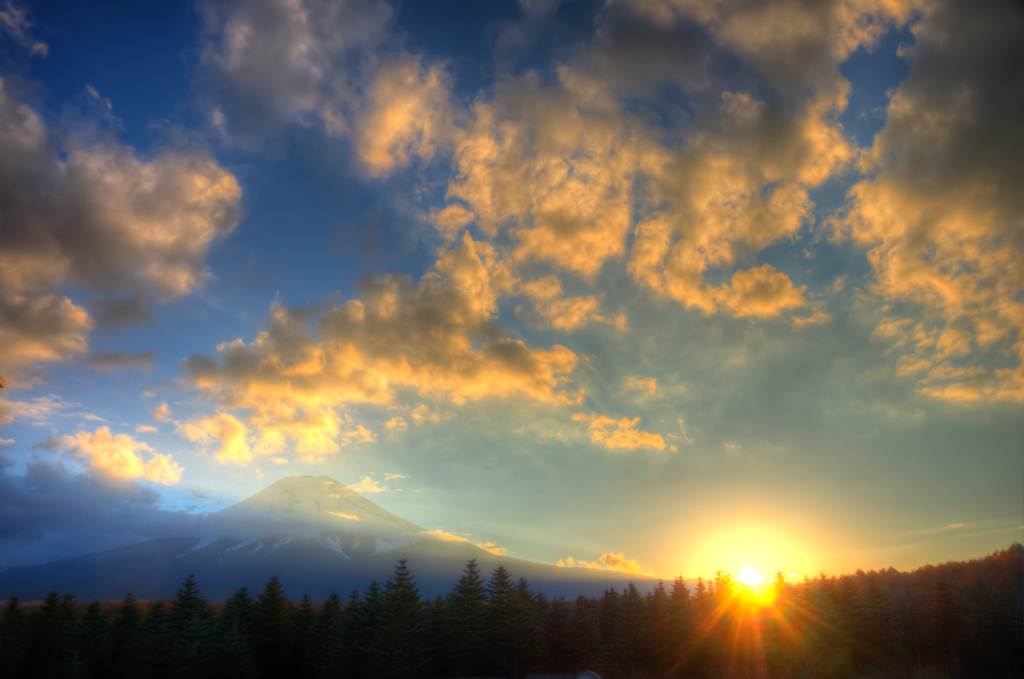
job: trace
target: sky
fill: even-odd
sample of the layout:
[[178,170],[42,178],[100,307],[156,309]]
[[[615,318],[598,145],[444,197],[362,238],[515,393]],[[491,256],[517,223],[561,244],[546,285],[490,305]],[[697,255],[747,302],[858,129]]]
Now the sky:
[[437,1],[217,0],[83,3],[0,1],[0,376],[0,568],[37,563],[177,534],[199,514],[219,511],[286,476],[329,475],[405,519],[512,556],[545,563],[691,578],[744,568],[816,575],[976,558],[1024,537],[1024,14],[1019,3],[930,0],[606,0]]

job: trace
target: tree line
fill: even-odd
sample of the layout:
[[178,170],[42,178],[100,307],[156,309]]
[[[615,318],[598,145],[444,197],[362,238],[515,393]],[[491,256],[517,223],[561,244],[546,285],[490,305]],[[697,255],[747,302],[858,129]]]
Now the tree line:
[[421,677],[522,677],[530,673],[570,673],[590,669],[607,678],[816,677],[1021,677],[1024,670],[1023,616],[1024,549],[1018,542],[983,559],[930,566],[907,573],[890,570],[789,582],[781,575],[755,595],[721,571],[690,589],[681,578],[642,594],[632,583],[622,590],[607,589],[602,597],[548,600],[501,566],[487,576],[470,560],[450,593],[430,601],[422,598],[406,560],[399,561],[389,579],[343,601],[336,593],[317,606],[307,597],[290,603],[276,577],[255,597],[245,586],[223,605],[210,606],[191,575],[171,601],[140,604],[129,593],[119,605],[78,604],[71,594],[51,593],[42,605],[26,607],[13,596],[0,617],[0,666],[5,677],[190,677],[344,677],[352,679],[417,679]]

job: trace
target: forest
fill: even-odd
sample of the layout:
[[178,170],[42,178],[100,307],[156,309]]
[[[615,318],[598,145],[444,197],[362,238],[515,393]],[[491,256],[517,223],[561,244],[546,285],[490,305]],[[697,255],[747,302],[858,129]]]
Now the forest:
[[370,583],[366,591],[315,603],[305,596],[299,603],[288,601],[276,577],[258,595],[243,587],[228,601],[212,606],[201,594],[201,585],[191,575],[169,601],[137,602],[130,593],[120,602],[81,604],[72,595],[53,592],[42,604],[24,605],[13,596],[0,616],[0,667],[8,679],[23,677],[344,677],[354,679],[414,679],[422,677],[524,677],[531,673],[569,673],[591,669],[606,679],[684,678],[815,678],[819,677],[1014,678],[1024,673],[1024,547],[1018,543],[983,558],[899,572],[893,569],[790,581],[781,574],[756,592],[722,572],[689,588],[681,578],[642,593],[632,583],[622,591],[607,589],[602,597],[549,600],[502,567],[484,575],[471,560],[447,596],[423,600],[408,562],[400,561],[385,584]]

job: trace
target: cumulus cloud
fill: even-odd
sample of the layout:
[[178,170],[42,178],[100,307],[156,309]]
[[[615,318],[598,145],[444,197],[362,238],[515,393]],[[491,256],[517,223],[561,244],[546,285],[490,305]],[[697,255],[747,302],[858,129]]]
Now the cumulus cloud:
[[198,6],[205,28],[201,60],[201,74],[209,91],[212,123],[244,138],[273,133],[286,123],[308,124],[319,123],[330,136],[349,134],[361,92],[373,78],[380,61],[379,50],[391,41],[390,24],[393,11],[388,3],[375,0],[309,0],[203,1]]
[[539,318],[539,325],[546,326],[569,333],[591,322],[602,322],[610,324],[624,331],[628,325],[624,314],[619,314],[609,318],[602,314],[600,300],[597,296],[586,295],[566,297],[563,292],[561,281],[555,276],[550,275],[537,279],[522,283],[517,291],[533,301],[533,310]]
[[[145,443],[135,440],[128,434],[111,434],[109,427],[104,426],[97,429],[92,433],[82,430],[71,436],[66,435],[53,440],[53,444],[70,450],[79,457],[88,461],[94,471],[119,479],[131,479],[142,478],[164,484],[176,484],[180,479],[183,469],[173,460],[173,456],[158,453]],[[148,453],[148,460],[143,458],[139,452]]]
[[561,558],[555,565],[559,567],[572,568],[586,568],[600,570],[610,570],[649,576],[653,576],[652,572],[644,568],[635,560],[626,558],[623,553],[605,553],[599,558],[593,561],[577,560],[570,556],[563,560]]
[[10,377],[17,378],[25,374],[24,370],[42,362],[66,360],[87,351],[88,335],[95,325],[86,310],[74,304],[66,297],[55,295],[27,296],[8,290],[0,290],[0,341],[4,348],[4,362],[11,370]]
[[[493,322],[499,293],[510,286],[509,275],[489,244],[474,241],[467,234],[460,245],[446,252],[416,285],[400,274],[364,281],[361,297],[331,308],[273,306],[271,318],[251,343],[239,339],[219,345],[218,358],[196,355],[182,362],[183,371],[199,389],[228,408],[251,408],[250,421],[261,437],[256,449],[270,453],[282,449],[288,439],[297,441],[296,451],[333,452],[344,421],[338,409],[356,403],[390,403],[399,389],[459,403],[486,398],[520,397],[543,402],[566,403],[575,399],[566,384],[579,359],[575,353],[558,344],[549,349],[533,348],[510,338]],[[367,438],[354,425],[352,439]],[[315,320],[312,332],[305,330]]]
[[162,402],[153,410],[153,418],[157,421],[164,421],[169,420],[172,414],[170,409],[166,402]]
[[418,57],[399,60],[390,60],[381,65],[367,93],[368,107],[356,119],[355,145],[357,152],[368,167],[372,176],[384,176],[394,169],[408,166],[415,156],[430,161],[438,146],[450,144],[454,131],[452,116],[448,100],[450,87],[447,77],[439,67],[423,68]]
[[57,140],[34,109],[17,101],[0,82],[0,201],[4,205],[5,227],[0,237],[0,281],[9,291],[49,291],[67,279],[104,294],[139,294],[173,298],[186,294],[206,280],[206,255],[212,242],[227,235],[238,222],[240,191],[236,180],[204,152],[166,149],[150,159],[139,159],[132,149],[109,137],[91,144],[73,136]]
[[573,420],[587,424],[592,443],[602,445],[612,450],[631,451],[641,449],[653,449],[661,451],[667,447],[661,435],[636,429],[641,418],[623,418],[617,421],[611,418],[593,413],[589,415],[578,413],[573,415]]
[[204,282],[207,276],[206,257],[212,242],[227,235],[238,222],[240,192],[236,179],[202,151],[165,149],[145,160],[112,137],[92,140],[85,135],[61,134],[49,129],[38,112],[18,100],[0,79],[0,196],[4,227],[0,232],[0,325],[6,356],[19,374],[41,362],[65,360],[86,350],[88,334],[96,324],[85,309],[57,293],[65,286],[80,285],[102,298],[179,298]]
[[837,234],[866,248],[873,275],[870,290],[887,302],[886,312],[900,304],[920,312],[918,323],[887,312],[875,334],[898,339],[900,374],[916,378],[920,392],[951,401],[1024,400],[1024,267],[1022,229],[1024,222],[1024,195],[1017,188],[1024,169],[1024,134],[1018,121],[1024,77],[1018,65],[1024,57],[1019,35],[1024,28],[1024,16],[1009,3],[993,3],[971,8],[954,3],[935,3],[913,27],[916,44],[903,50],[912,70],[906,80],[890,97],[887,121],[861,165],[868,176],[849,189],[845,210],[832,221]]
[[381,485],[369,476],[365,476],[363,479],[354,485],[350,486],[351,490],[361,493],[378,493],[390,490],[385,486]]
[[252,451],[247,441],[249,430],[237,419],[233,415],[223,412],[218,412],[213,415],[193,419],[178,425],[177,430],[181,435],[194,442],[207,442],[218,441],[221,447],[215,454],[215,458],[222,463],[248,464],[252,457]]

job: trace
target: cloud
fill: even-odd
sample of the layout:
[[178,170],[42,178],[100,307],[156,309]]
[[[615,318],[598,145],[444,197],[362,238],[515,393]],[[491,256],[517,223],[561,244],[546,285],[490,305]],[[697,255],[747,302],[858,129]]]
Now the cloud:
[[377,493],[384,492],[389,490],[386,486],[382,486],[375,481],[370,476],[366,476],[355,485],[350,486],[351,490],[361,493]]
[[395,473],[385,473],[385,480],[406,479],[409,477],[406,475]]
[[641,449],[665,450],[666,445],[661,435],[636,429],[641,418],[623,418],[617,421],[605,416],[600,416],[595,413],[588,415],[578,413],[573,415],[572,420],[586,423],[590,433],[591,441],[595,444],[602,445],[612,450],[618,450],[629,451]]
[[358,116],[355,122],[355,148],[372,175],[378,177],[386,175],[394,169],[409,166],[415,156],[429,162],[438,146],[450,144],[454,132],[451,109],[448,101],[450,84],[447,77],[438,66],[423,69],[418,58],[413,57],[399,60],[389,60],[381,65],[366,95],[368,101],[367,109]]
[[623,553],[605,553],[598,559],[593,561],[577,560],[570,556],[557,562],[555,566],[569,568],[586,568],[600,570],[610,570],[648,576],[653,576],[652,572],[644,568],[635,560],[626,558]]
[[459,134],[455,151],[456,176],[448,185],[448,196],[467,203],[482,230],[491,237],[506,228],[516,241],[511,253],[516,260],[548,261],[584,277],[593,276],[607,259],[623,256],[630,223],[630,174],[636,163],[636,151],[627,126],[623,125],[618,105],[599,85],[565,66],[558,73],[558,86],[542,88],[535,78],[526,77],[500,84],[492,101],[480,101],[473,107],[470,124]]
[[626,329],[627,322],[624,313],[608,319],[600,313],[600,299],[595,296],[582,296],[564,297],[561,282],[556,276],[549,275],[523,283],[518,288],[519,293],[534,301],[533,311],[539,316],[539,326],[548,326],[560,331],[571,332],[591,322],[606,322],[622,330]]
[[140,425],[135,428],[136,433],[158,433],[158,428],[148,425]]
[[92,142],[74,135],[58,140],[32,108],[15,100],[0,81],[0,201],[5,205],[5,227],[0,237],[0,283],[14,292],[49,291],[66,281],[80,284],[104,295],[136,294],[178,298],[203,283],[207,276],[206,256],[211,244],[231,232],[238,221],[240,189],[234,177],[201,151],[166,149],[147,160],[139,159],[133,150],[110,137]]
[[140,352],[99,350],[91,353],[83,360],[98,371],[108,371],[130,369],[139,369],[145,372],[149,372],[155,362],[155,354],[151,351]]
[[24,475],[16,476],[0,471],[0,569],[38,563],[111,549],[150,538],[171,537],[194,534],[195,516],[160,509],[160,495],[139,480],[126,480],[99,473],[74,473],[63,465],[35,460],[26,463]]
[[[143,442],[135,441],[130,435],[122,434],[112,435],[109,428],[105,426],[97,429],[92,433],[82,430],[71,436],[66,435],[55,439],[53,444],[69,449],[79,457],[88,460],[93,470],[117,479],[130,479],[143,478],[163,484],[174,484],[179,482],[183,469],[173,461],[173,456],[157,453],[149,446]],[[136,451],[149,453],[149,460],[144,460]]]
[[396,416],[392,418],[385,423],[385,427],[397,431],[405,431],[408,427],[407,422],[401,417]]
[[63,414],[63,411],[71,407],[79,405],[66,402],[56,395],[51,395],[43,397],[38,397],[29,401],[12,401],[0,400],[0,424],[6,424],[18,419],[28,420],[35,424],[47,423],[53,416]]
[[[867,176],[849,188],[844,209],[830,222],[837,235],[865,248],[872,273],[870,291],[886,302],[885,310],[898,308],[920,320],[913,328],[896,314],[886,314],[875,334],[899,338],[901,374],[915,377],[920,393],[956,402],[1024,400],[1024,272],[1021,224],[1024,217],[1024,197],[1017,188],[1024,169],[1022,154],[1006,151],[1024,147],[1016,98],[1006,94],[1024,89],[1024,75],[1016,65],[1024,58],[1024,50],[1016,36],[1024,29],[1024,17],[1010,4],[994,3],[971,9],[955,3],[935,3],[912,28],[916,42],[902,51],[911,66],[907,79],[890,97],[885,125],[861,164]],[[931,337],[927,345],[907,334]]]
[[649,398],[655,396],[658,390],[657,378],[644,378],[637,376],[628,376],[622,379],[622,389],[623,393],[640,393]]
[[214,457],[221,463],[247,464],[252,459],[252,451],[247,441],[249,430],[231,414],[219,411],[213,415],[193,419],[178,425],[176,431],[191,441],[196,442],[220,441],[221,447]]
[[484,541],[478,541],[459,535],[443,531],[441,528],[433,531],[423,531],[423,533],[445,541],[456,542],[467,542],[495,555],[501,556],[506,554],[507,549],[502,547],[497,547],[494,542]]
[[460,245],[446,252],[416,285],[400,274],[363,281],[362,296],[335,307],[290,308],[275,303],[270,320],[250,344],[240,339],[218,345],[218,358],[198,355],[182,361],[183,371],[198,388],[227,408],[251,408],[250,421],[261,437],[256,449],[270,452],[281,449],[289,438],[299,442],[295,450],[315,453],[336,451],[342,422],[338,409],[350,404],[393,402],[397,389],[460,403],[487,398],[524,398],[540,402],[565,403],[574,399],[565,386],[579,359],[575,353],[558,344],[549,349],[533,348],[510,338],[493,322],[499,293],[509,286],[507,273],[488,244],[473,241],[467,234]]
[[804,294],[806,286],[796,288],[788,277],[767,263],[762,266],[744,271],[738,271],[733,274],[729,285],[722,288],[721,297],[723,304],[729,308],[735,317],[751,317],[772,318],[787,310],[801,307],[807,304]]
[[32,55],[40,55],[46,58],[49,49],[48,45],[33,38],[31,34],[32,24],[28,16],[28,10],[19,3],[9,0],[0,9],[0,33],[4,34],[11,40],[25,49],[29,50]]
[[0,342],[4,347],[4,361],[11,371],[10,377],[15,378],[25,374],[24,370],[42,362],[66,360],[87,351],[87,337],[95,325],[86,311],[66,297],[55,295],[31,296],[22,295],[10,290],[0,290]]
[[197,6],[205,27],[199,71],[210,98],[210,114],[215,125],[246,137],[271,134],[287,123],[308,125],[317,121],[329,135],[348,134],[360,91],[373,76],[378,62],[377,51],[388,41],[392,8],[386,3],[373,0],[348,0],[339,3],[328,0],[232,0],[216,2],[204,1]]
[[161,402],[153,412],[153,418],[157,421],[165,421],[171,418],[172,413],[166,402]]
[[[107,323],[120,314],[103,299],[169,299],[181,297],[207,280],[206,256],[212,243],[230,233],[238,222],[240,189],[234,177],[201,150],[163,149],[144,159],[111,136],[88,131],[62,133],[49,129],[38,112],[18,100],[0,79],[0,202],[4,207],[4,227],[0,232],[0,338],[16,378],[28,374],[37,363],[65,360],[86,351],[87,337],[96,324],[85,309],[58,293],[62,288],[79,285],[100,298],[88,302]],[[95,121],[85,120],[79,126],[89,128]]]

